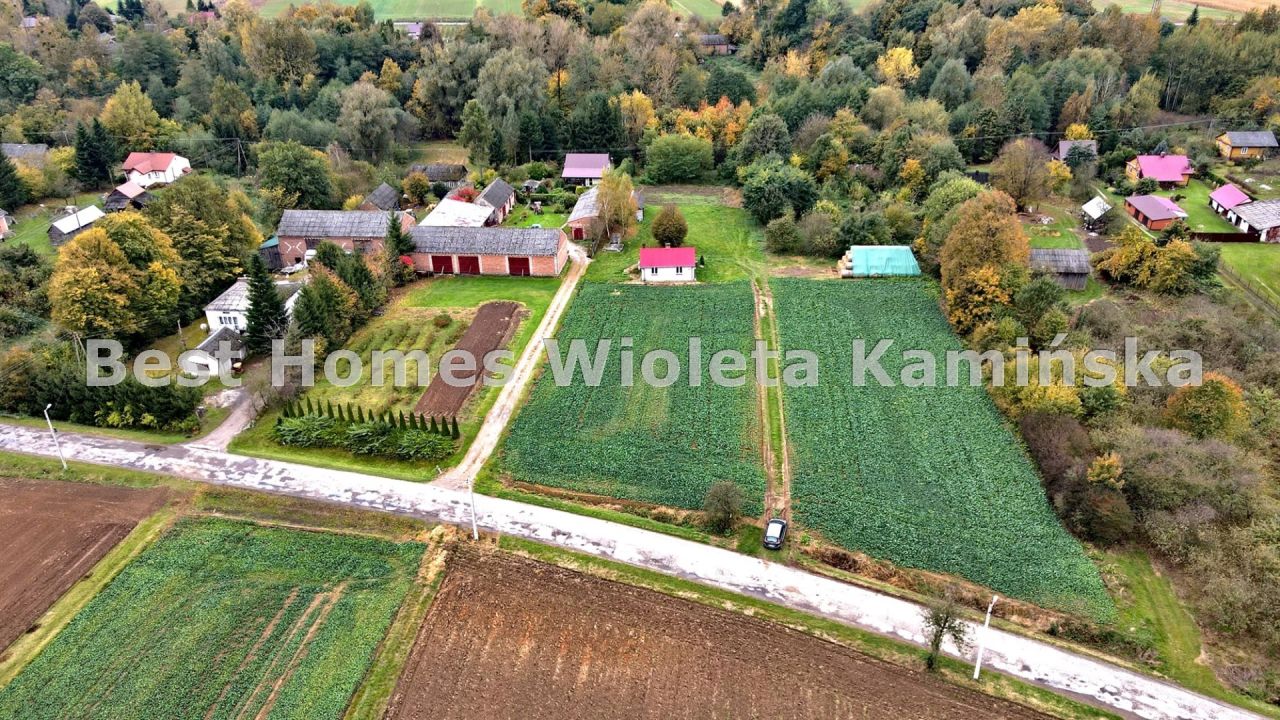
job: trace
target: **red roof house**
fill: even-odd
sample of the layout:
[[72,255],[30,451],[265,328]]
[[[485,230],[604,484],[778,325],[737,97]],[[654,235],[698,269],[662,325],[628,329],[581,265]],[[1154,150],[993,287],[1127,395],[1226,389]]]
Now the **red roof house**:
[[646,282],[692,282],[696,280],[697,251],[694,247],[685,246],[673,248],[641,248],[639,260],[641,279]]
[[1155,180],[1162,185],[1185,185],[1194,171],[1189,159],[1184,155],[1140,155],[1129,161],[1126,165],[1126,174],[1131,182],[1136,182],[1142,179],[1150,178]]
[[1176,220],[1187,218],[1187,213],[1170,199],[1154,195],[1137,195],[1126,198],[1125,203],[1126,212],[1147,228],[1154,231],[1160,231],[1166,228]]
[[1209,196],[1209,204],[1218,214],[1223,214],[1239,205],[1251,202],[1253,200],[1235,185],[1230,182],[1212,191]]
[[589,185],[602,178],[604,172],[612,167],[611,159],[607,153],[568,153],[565,158],[562,179],[578,182]]
[[188,159],[175,153],[149,152],[131,152],[123,163],[123,169],[128,180],[144,188],[159,184],[171,183],[192,170]]

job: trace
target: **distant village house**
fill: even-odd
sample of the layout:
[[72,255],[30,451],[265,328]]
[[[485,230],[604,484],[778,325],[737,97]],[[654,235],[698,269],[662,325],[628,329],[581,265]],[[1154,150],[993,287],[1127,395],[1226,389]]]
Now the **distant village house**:
[[1216,140],[1219,153],[1222,157],[1233,161],[1238,160],[1261,159],[1278,146],[1277,139],[1272,131],[1227,131],[1218,136]]
[[706,54],[719,56],[730,55],[736,52],[738,48],[723,34],[700,34],[698,38],[699,45]]
[[128,180],[144,188],[149,188],[154,185],[172,183],[192,170],[189,159],[174,153],[150,152],[130,152],[123,164],[123,169]]
[[1073,149],[1079,149],[1093,157],[1097,158],[1097,140],[1067,140],[1059,141],[1057,147],[1054,157],[1058,160],[1065,162]]
[[1135,183],[1143,179],[1153,179],[1162,187],[1185,186],[1195,171],[1186,155],[1162,155],[1140,155],[1127,162],[1125,172],[1129,180]]
[[488,224],[497,225],[502,223],[515,205],[516,193],[513,187],[501,178],[495,178],[480,194],[475,200],[476,205],[490,208],[492,212]]
[[382,183],[365,197],[359,206],[358,210],[391,212],[399,209],[400,193],[387,183]]
[[437,163],[421,164],[410,165],[409,173],[421,173],[426,176],[430,183],[443,185],[450,190],[454,190],[466,183],[467,169],[464,164]]
[[565,158],[561,176],[563,180],[572,184],[587,185],[595,185],[603,176],[604,172],[612,168],[612,161],[607,153],[568,153]]

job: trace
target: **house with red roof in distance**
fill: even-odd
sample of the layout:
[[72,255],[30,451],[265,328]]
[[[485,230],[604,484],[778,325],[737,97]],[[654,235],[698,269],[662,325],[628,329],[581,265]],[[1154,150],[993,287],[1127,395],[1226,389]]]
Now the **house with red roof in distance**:
[[191,171],[191,165],[188,159],[175,153],[155,152],[131,152],[122,164],[126,179],[144,188],[148,188],[154,185],[171,183]]
[[1227,183],[1211,192],[1208,197],[1208,203],[1215,212],[1224,216],[1235,207],[1251,202],[1252,198],[1245,193],[1237,186],[1231,183]]
[[1153,231],[1162,231],[1177,220],[1187,218],[1187,213],[1170,199],[1154,195],[1136,195],[1126,198],[1125,203],[1126,212],[1146,228]]
[[570,184],[593,185],[601,179],[605,171],[612,168],[612,163],[608,153],[568,153],[565,158],[561,178]]
[[1162,154],[1160,155],[1140,155],[1127,162],[1125,172],[1129,180],[1135,183],[1143,179],[1155,179],[1161,187],[1177,186],[1185,186],[1194,173],[1194,169],[1186,155],[1176,155]]
[[639,265],[642,281],[646,283],[653,282],[694,282],[696,278],[697,253],[695,247],[685,246],[672,248],[641,248],[639,254]]

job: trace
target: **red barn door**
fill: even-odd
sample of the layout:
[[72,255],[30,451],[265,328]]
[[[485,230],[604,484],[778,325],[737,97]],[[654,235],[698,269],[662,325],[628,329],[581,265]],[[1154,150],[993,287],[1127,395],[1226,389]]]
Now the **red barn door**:
[[526,257],[522,258],[514,257],[508,257],[509,274],[513,276],[527,276],[531,275],[530,259]]
[[478,256],[458,256],[458,273],[464,275],[480,275],[480,262]]
[[431,266],[434,273],[441,274],[451,274],[454,272],[453,265],[453,260],[452,256],[444,255],[433,255],[431,258]]

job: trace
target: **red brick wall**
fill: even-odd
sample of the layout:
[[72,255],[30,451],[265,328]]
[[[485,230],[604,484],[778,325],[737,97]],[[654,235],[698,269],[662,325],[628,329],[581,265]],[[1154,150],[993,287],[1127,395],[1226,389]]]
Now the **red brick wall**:
[[[283,263],[287,265],[300,261],[305,255],[306,248],[306,241],[304,237],[292,236],[281,236],[279,240],[280,255]],[[361,242],[367,249],[367,254],[372,255],[381,251],[383,247],[383,238],[366,239],[362,238]],[[323,240],[337,244],[345,251],[350,252],[354,251],[355,245],[352,238],[324,238]]]

